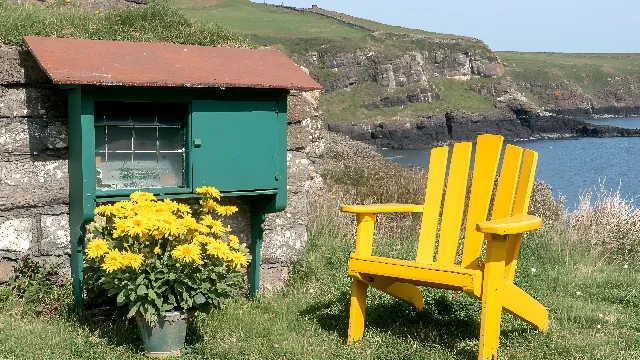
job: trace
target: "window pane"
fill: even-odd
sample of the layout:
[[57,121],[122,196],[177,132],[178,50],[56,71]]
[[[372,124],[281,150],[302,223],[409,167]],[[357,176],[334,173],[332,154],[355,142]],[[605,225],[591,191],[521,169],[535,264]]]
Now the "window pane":
[[132,127],[127,127],[107,126],[107,151],[132,151]]
[[106,138],[105,127],[103,126],[96,126],[95,129],[95,148],[96,152],[104,152],[105,150]]
[[160,127],[162,128],[158,128],[158,133],[159,151],[169,151],[182,150],[184,147],[184,136],[182,128],[164,128]]
[[157,150],[157,127],[133,127],[134,139],[134,151],[153,151]]
[[184,153],[160,153],[159,160],[159,164],[161,164],[163,168],[167,169],[167,172],[162,175],[160,179],[162,186],[177,186],[179,187],[184,186]]
[[[184,130],[188,112],[188,104],[170,103],[95,102],[96,134],[96,183],[98,189],[125,189],[171,187],[183,187],[185,167],[184,154]],[[157,151],[169,151],[169,153],[161,153]]]

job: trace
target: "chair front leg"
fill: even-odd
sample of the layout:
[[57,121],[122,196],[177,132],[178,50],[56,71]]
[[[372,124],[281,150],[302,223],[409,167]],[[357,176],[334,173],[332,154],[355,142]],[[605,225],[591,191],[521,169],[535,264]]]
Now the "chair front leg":
[[366,308],[366,301],[368,286],[366,283],[356,279],[352,279],[352,287],[349,319],[348,336],[347,343],[351,344],[355,341],[361,340],[364,332],[364,324]]
[[497,352],[499,343],[501,316],[503,305],[503,298],[505,282],[504,276],[507,241],[507,236],[501,235],[487,235],[488,237],[485,264],[483,274],[481,325],[480,333],[479,360],[486,360],[497,359]]

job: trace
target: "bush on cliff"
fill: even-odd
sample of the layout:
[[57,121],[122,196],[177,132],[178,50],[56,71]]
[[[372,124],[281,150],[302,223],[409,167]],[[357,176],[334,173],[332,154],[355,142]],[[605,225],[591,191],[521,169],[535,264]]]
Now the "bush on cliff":
[[209,46],[248,47],[247,39],[220,27],[192,20],[165,2],[152,2],[149,6],[130,9],[121,9],[113,8],[91,13],[73,6],[10,5],[5,1],[0,1],[0,44],[21,45],[23,36],[42,36],[80,38],[102,40],[162,42]]

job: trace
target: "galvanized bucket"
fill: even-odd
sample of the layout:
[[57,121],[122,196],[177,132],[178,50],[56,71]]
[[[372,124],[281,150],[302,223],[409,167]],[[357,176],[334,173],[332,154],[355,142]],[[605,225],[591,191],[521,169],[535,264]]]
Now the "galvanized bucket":
[[162,358],[172,356],[179,356],[181,348],[183,347],[185,342],[188,313],[183,311],[166,312],[163,316],[159,316],[157,322],[150,324],[141,316],[136,316],[136,320],[140,331],[145,350],[146,355],[151,358]]

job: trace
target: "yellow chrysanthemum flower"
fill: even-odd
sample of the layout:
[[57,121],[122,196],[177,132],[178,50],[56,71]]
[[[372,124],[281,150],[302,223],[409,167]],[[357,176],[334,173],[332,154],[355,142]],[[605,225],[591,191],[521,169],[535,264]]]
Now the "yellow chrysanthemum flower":
[[241,252],[237,251],[232,251],[230,255],[228,257],[228,262],[231,268],[235,268],[238,269],[242,267],[246,267],[248,264],[248,260],[246,256],[246,255]]
[[105,216],[113,215],[114,213],[115,208],[111,205],[103,205],[96,207],[93,214]]
[[226,260],[229,256],[230,254],[230,250],[227,244],[219,240],[212,240],[207,245],[206,250],[207,248],[207,254],[221,258]]
[[221,193],[214,187],[208,186],[204,186],[196,189],[196,194],[203,195],[218,199],[219,200],[221,196]]
[[117,250],[112,250],[108,252],[104,258],[103,263],[101,267],[109,273],[119,269],[125,268],[126,264],[123,260],[124,260],[121,251]]
[[221,216],[228,216],[233,214],[239,210],[236,206],[224,206],[217,204],[216,203],[215,209],[216,213]]
[[137,191],[130,195],[130,199],[134,202],[142,202],[156,200],[152,193]]
[[154,253],[156,254],[160,254],[161,253],[161,249],[159,247],[155,247],[154,249]]
[[202,201],[202,205],[204,208],[206,212],[211,212],[215,211],[217,206],[218,206],[218,203],[213,200],[209,199],[205,199],[207,200]]
[[229,229],[224,227],[223,223],[219,220],[212,219],[210,215],[205,215],[200,222],[202,224],[209,227],[210,228],[210,232],[219,236],[228,231],[229,231]]
[[86,247],[85,251],[88,259],[92,259],[100,257],[109,251],[109,247],[107,241],[103,239],[97,239],[89,242]]
[[129,266],[130,266],[137,271],[140,267],[142,264],[144,260],[144,256],[141,254],[136,254],[129,251],[122,253],[123,261],[125,263]]
[[177,205],[177,210],[183,213],[190,214],[191,214],[192,210],[188,205],[179,203]]
[[192,261],[198,264],[203,264],[200,258],[201,252],[199,245],[192,243],[188,243],[190,244],[185,244],[177,246],[171,253],[173,257],[181,260],[187,263],[192,262]]
[[228,235],[229,243],[230,246],[236,248],[239,246],[239,240],[237,236],[233,235]]

